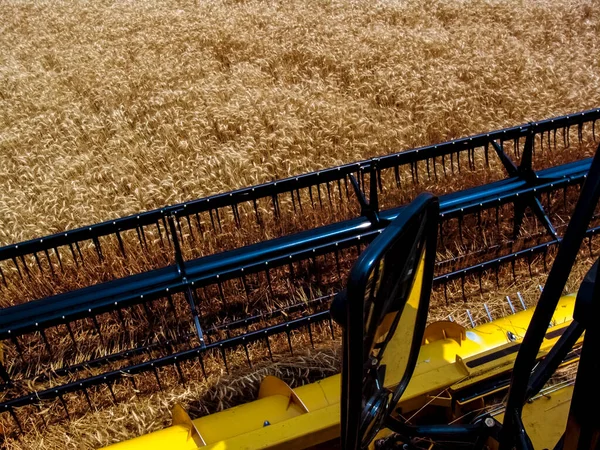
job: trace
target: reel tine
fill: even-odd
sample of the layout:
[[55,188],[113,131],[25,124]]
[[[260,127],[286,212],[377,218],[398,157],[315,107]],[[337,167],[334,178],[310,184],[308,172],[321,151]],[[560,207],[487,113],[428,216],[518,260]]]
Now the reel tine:
[[267,266],[264,271],[265,272],[268,286],[269,292],[272,298],[275,298],[272,286],[272,282],[270,273],[270,269],[268,266],[268,262],[269,261],[265,262],[265,266]]
[[286,324],[286,332],[288,344],[291,356],[294,356],[294,354],[291,341],[291,334],[289,330],[289,324]]
[[129,335],[130,334],[130,330],[126,322],[122,313],[122,311],[120,308],[116,310],[116,311],[118,319],[124,332],[125,333]]
[[331,317],[330,316],[328,320],[331,332],[331,336],[334,341],[335,339],[335,334],[333,321]]
[[66,414],[67,420],[71,420],[67,404],[66,403],[62,394],[60,392],[58,395],[60,402],[61,403]]
[[131,382],[134,392],[136,395],[137,397],[139,391],[137,387],[137,383],[135,382],[135,378],[132,376],[128,377],[128,378]]
[[301,199],[300,195],[300,191],[298,188],[296,191],[296,198],[298,202],[299,210],[300,208],[301,213],[303,212],[303,208]]
[[329,204],[331,208],[333,205],[332,199],[331,188],[328,180],[325,184],[326,184],[326,186],[328,198]]
[[317,189],[317,195],[319,202],[320,209],[321,208],[323,208],[322,198],[321,197],[321,193],[320,184],[318,184],[316,185]]
[[[104,337],[101,331],[100,326],[98,322],[97,318],[95,315],[91,317],[94,325],[94,327],[98,335],[103,346],[106,346],[106,341],[105,343]],[[91,312],[91,311],[92,310],[88,311]]]
[[512,314],[515,314],[515,309],[509,296],[507,294],[506,299],[508,304],[511,310]]
[[254,367],[253,366],[251,361],[247,344],[246,339],[244,336],[242,339],[243,343],[243,345],[247,361],[250,368]]
[[485,302],[483,305],[485,309],[485,310],[490,322],[494,321],[493,320],[493,319],[487,304]]
[[34,252],[33,255],[37,264],[38,267],[41,275],[43,276],[44,272],[39,258],[37,252]]
[[[290,196],[292,201],[293,211],[295,215],[297,213],[296,202],[295,198],[294,197],[294,193],[292,189],[291,191],[289,191]],[[329,184],[328,187],[329,189]],[[330,201],[331,203],[331,198]]]
[[23,434],[23,428],[21,423],[16,413],[12,407],[11,406],[7,406],[7,410],[8,410],[11,416],[17,425],[18,428],[21,434]]
[[310,342],[313,349],[315,348],[313,338],[312,329],[311,325],[310,316],[308,322],[307,326]]
[[[135,227],[137,235],[139,244],[142,249],[144,248],[144,244],[141,233],[141,227],[139,226]],[[159,228],[159,232],[160,234],[160,230]]]
[[112,385],[115,381],[114,380],[110,380],[106,383],[112,398],[115,404],[119,403],[114,392]]
[[59,252],[57,247],[53,247],[54,251],[55,256],[56,254],[56,258],[58,261],[58,265],[60,266],[60,270],[64,272],[65,270],[65,269],[62,264],[62,259],[60,256],[60,252]]
[[396,186],[396,188],[400,189],[401,187],[401,182],[399,170],[399,166],[395,165],[394,167],[394,171]]
[[186,380],[185,378],[180,364],[175,357],[175,366],[179,376],[181,382],[184,387],[187,386]]
[[[204,234],[204,233],[200,217],[197,211],[194,215],[195,216],[195,220],[197,231],[200,239],[201,238],[202,238]],[[162,241],[162,237],[161,235],[161,239]]]
[[227,374],[229,374],[229,370],[226,357],[225,350],[223,347],[223,344],[220,344],[220,351],[224,364],[226,371]]
[[339,252],[337,248],[338,247],[338,243],[336,243],[335,257],[337,273],[340,280],[342,278],[341,271],[340,260],[339,256]]
[[127,255],[125,250],[123,241],[119,230],[117,230],[117,232],[115,234],[117,238],[119,246],[120,249],[123,256],[123,257],[127,258]]
[[522,306],[523,310],[527,310],[527,308],[525,304],[524,300],[520,292],[517,292],[517,295],[519,299]]
[[223,230],[222,225],[220,217],[219,208],[215,208],[215,212],[217,219],[217,221],[219,226],[219,230],[222,234]]
[[473,328],[477,325],[476,324],[473,319],[473,318],[469,309],[466,310],[470,323]]
[[98,256],[99,262],[102,262],[104,258],[102,250],[100,241],[99,241],[98,237],[93,237],[92,240]]
[[[179,234],[179,239],[181,243],[185,242],[183,233],[180,220],[180,216],[179,215],[175,215],[174,217],[174,221],[176,225],[176,229]],[[141,227],[143,237],[144,235],[143,227]]]
[[[158,371],[153,362],[151,365],[153,372],[155,376],[156,381],[160,391],[163,391],[162,383],[161,383]],[[110,391],[114,398],[114,394],[112,390],[109,385],[109,387]]]
[[[217,232],[216,231],[216,228],[213,214],[213,210],[211,208],[209,211],[209,214],[213,231]],[[169,233],[166,234],[169,235]],[[165,226],[166,228],[166,225]]]
[[162,247],[164,247],[164,242],[161,229],[160,226],[160,221],[156,220],[155,224],[160,241]]
[[[231,207],[234,218],[234,222],[237,228],[241,228],[241,220],[239,212],[239,209],[237,204],[232,204]],[[190,229],[190,233],[192,233],[191,228],[191,223],[189,223],[189,216],[186,216]],[[193,239],[193,235],[192,234],[192,240],[195,240]]]
[[51,347],[44,329],[40,329],[39,331],[44,343],[49,356],[50,356],[51,359],[53,355]]
[[44,415],[42,412],[42,410],[41,406],[37,403],[35,403],[36,408],[38,411],[38,417],[42,417],[41,418],[45,428],[46,426],[47,428],[48,424]]
[[171,294],[169,293],[168,292],[167,298],[171,311],[175,319],[178,319],[177,311]]
[[[224,307],[227,307],[227,301],[226,301],[222,285],[222,284],[220,281],[217,283],[219,295],[220,299],[223,304]],[[219,278],[219,275],[217,275],[217,278]]]
[[83,383],[80,383],[81,393],[82,391],[90,409],[90,411],[94,409],[86,387],[83,386]]
[[269,336],[266,330],[265,329],[264,335],[265,333],[265,340],[267,347],[269,355],[271,361],[273,361],[273,356],[270,344]]
[[140,230],[144,244],[144,245],[147,249],[148,246],[147,239],[146,240],[145,230],[143,225],[141,225],[140,228]]
[[19,257],[24,268],[24,270],[27,275],[30,280],[31,278],[31,273],[27,264],[25,260],[23,255],[20,255]]
[[448,281],[447,280],[443,283],[444,289],[445,303],[448,307],[449,303],[448,294],[448,289],[447,285]]
[[207,379],[207,375],[201,350],[197,350],[198,358],[199,361],[201,366],[202,373],[204,377],[205,381]]
[[20,268],[16,258],[14,257],[11,258],[14,264],[21,279],[22,280],[23,280],[23,276]]

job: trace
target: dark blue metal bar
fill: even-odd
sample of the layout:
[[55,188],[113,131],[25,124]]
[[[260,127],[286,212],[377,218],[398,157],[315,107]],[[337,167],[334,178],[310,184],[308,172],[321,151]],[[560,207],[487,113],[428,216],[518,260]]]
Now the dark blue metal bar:
[[[122,377],[141,373],[180,362],[200,358],[208,351],[216,349],[232,349],[253,342],[265,340],[271,336],[285,333],[311,325],[330,321],[329,310],[304,316],[301,318],[209,344],[204,347],[197,347],[162,358],[155,359],[139,364],[71,383],[66,384],[40,392],[0,403],[0,412],[7,411],[11,408],[35,404],[43,400],[53,400],[66,393],[79,391],[108,382],[112,383]],[[480,273],[503,264],[506,264],[534,253],[538,253],[558,243],[556,240],[532,248],[494,259],[482,264],[478,264],[456,272],[436,277],[434,283],[446,282],[457,278]],[[106,363],[118,361],[148,351],[147,346],[122,352],[65,369],[54,375],[61,376],[71,374],[92,367],[100,367]],[[246,326],[250,323],[255,323],[265,318],[261,315],[230,323],[218,328]],[[600,233],[600,226],[587,230],[588,236]]]
[[[555,246],[561,242],[563,238],[558,238],[529,248],[514,252],[488,260],[484,262],[477,264],[434,277],[434,285],[437,285],[459,279],[479,273],[483,273],[509,263],[535,255],[546,252],[550,248]],[[585,234],[585,237],[595,236],[600,233],[600,226],[588,229]]]
[[105,384],[111,384],[120,379],[145,372],[152,371],[168,366],[173,366],[178,363],[197,359],[211,350],[225,351],[249,343],[265,341],[268,337],[293,331],[307,327],[309,323],[323,322],[329,318],[329,310],[304,317],[232,338],[223,340],[201,347],[197,347],[145,362],[102,374],[27,395],[0,403],[0,413],[15,408],[39,403],[45,400],[54,400],[65,394],[73,392],[79,392],[88,388]]
[[[177,265],[167,267],[3,309],[0,318],[0,339],[6,339],[57,325],[150,301],[185,290],[188,282],[193,289],[264,270],[265,266],[278,267],[297,261],[351,247],[361,242],[369,242],[387,223],[395,218],[404,207],[399,207],[380,212],[381,222],[373,223],[366,217],[362,217],[216,254],[185,262],[187,284],[183,283],[180,270]],[[513,178],[440,197],[441,219],[449,218],[512,202],[520,196],[539,194],[583,181],[590,159],[539,171],[540,185],[533,186],[519,178]]]

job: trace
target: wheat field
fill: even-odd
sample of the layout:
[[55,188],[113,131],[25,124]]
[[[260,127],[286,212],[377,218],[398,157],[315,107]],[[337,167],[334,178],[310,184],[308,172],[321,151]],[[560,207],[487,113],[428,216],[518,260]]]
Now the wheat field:
[[600,102],[600,10],[598,0],[506,1],[358,1],[354,0],[230,1],[4,1],[0,2],[0,244],[6,244],[168,204],[419,145],[598,106]]
[[[600,106],[600,1],[548,0],[530,1],[504,0],[398,1],[394,0],[182,1],[39,1],[0,0],[0,246],[10,243],[224,191],[466,135]],[[146,397],[62,423],[5,443],[10,448],[93,448],[160,428],[169,423],[168,407],[176,400],[188,403],[217,396],[210,391],[250,375],[242,374],[237,380],[216,378],[209,383]],[[282,363],[302,372],[306,360],[320,376],[336,370],[339,360],[313,354],[301,364],[292,360],[259,367],[252,375],[254,382],[266,373],[279,373]],[[509,284],[508,292],[529,290],[532,303],[541,274],[533,281]],[[451,307],[443,312],[460,316]]]

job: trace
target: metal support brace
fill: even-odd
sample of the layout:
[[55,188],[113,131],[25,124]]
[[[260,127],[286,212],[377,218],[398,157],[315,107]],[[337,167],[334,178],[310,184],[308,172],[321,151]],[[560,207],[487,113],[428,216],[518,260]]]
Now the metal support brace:
[[198,311],[194,299],[193,292],[186,275],[185,261],[182,254],[178,236],[177,235],[177,231],[174,220],[176,217],[175,213],[174,213],[168,217],[169,225],[174,246],[176,263],[178,271],[181,277],[182,284],[185,286],[184,293],[190,307],[198,337],[202,348],[206,346],[202,328],[200,323]]
[[377,183],[378,173],[378,162],[375,158],[370,167],[370,185],[369,200],[367,201],[364,193],[361,189],[357,180],[352,174],[349,175],[351,182],[361,208],[361,215],[367,217],[372,224],[375,225],[379,224],[381,220],[379,214],[378,188]]
[[[522,178],[529,185],[533,187],[539,184],[537,175],[533,169],[532,165],[534,144],[536,130],[534,124],[530,124],[520,163],[518,167],[505,152],[503,146],[492,140],[492,145],[509,176]],[[558,234],[542,204],[535,194],[515,200],[514,204],[515,210],[513,229],[513,235],[516,240],[520,231],[527,207],[529,207],[544,226],[553,239],[557,238]]]

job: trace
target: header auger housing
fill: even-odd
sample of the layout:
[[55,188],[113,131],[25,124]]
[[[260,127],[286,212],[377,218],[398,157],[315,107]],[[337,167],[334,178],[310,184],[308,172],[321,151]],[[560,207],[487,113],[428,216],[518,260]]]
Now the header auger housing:
[[[294,419],[306,421],[298,436],[320,423],[325,426],[310,443],[326,442],[341,435],[346,449],[369,444],[380,429],[389,428],[397,434],[376,440],[386,446],[399,437],[404,445],[422,435],[433,441],[446,433],[398,424],[396,405],[416,412],[436,389],[451,392],[449,403],[452,415],[507,388],[515,355],[531,365],[565,337],[564,349],[548,369],[576,359],[582,330],[562,326],[572,321],[573,297],[560,299],[564,312],[531,312],[519,293],[519,303],[506,299],[518,326],[488,340],[480,329],[495,323],[486,303],[478,316],[490,319],[486,325],[467,308],[462,325],[452,322],[424,331],[430,294],[442,307],[467,300],[472,292],[482,291],[525,272],[546,271],[564,245],[566,223],[578,214],[573,208],[592,166],[600,108],[434,145],[260,185],[0,248],[0,339],[2,343],[0,419],[5,434],[18,434],[46,405],[59,405],[67,419],[85,412],[73,405],[79,397],[92,409],[103,394],[116,403],[122,400],[114,385],[128,385],[139,391],[137,379],[150,373],[158,389],[168,389],[160,375],[172,371],[181,384],[207,377],[217,357],[228,372],[232,353],[241,354],[251,367],[254,359],[278,357],[283,344],[292,355],[299,332],[311,342],[341,335],[345,344],[343,377],[294,390],[270,380],[260,400],[277,410],[280,395],[287,396],[288,405],[255,440],[271,445],[277,424]],[[363,300],[389,322],[383,330],[376,321],[363,330],[364,337],[351,333],[367,321],[356,297],[364,283],[357,270],[368,278],[379,251],[385,252],[382,280],[403,279],[411,282],[402,288],[390,284],[384,294],[374,295],[372,280]],[[580,217],[569,247],[574,254],[563,258],[561,283],[541,295],[544,304],[556,304],[581,243],[585,237],[591,254],[600,223],[593,207],[588,205],[588,220]],[[206,434],[207,423],[219,423],[216,416],[192,420],[179,408],[173,420],[190,438],[182,448],[194,448],[229,438],[244,443],[243,434]],[[491,428],[483,421],[449,430],[451,435],[498,439],[501,445],[511,439],[499,435],[498,419]],[[513,384],[504,431],[513,437],[524,394]],[[349,284],[346,315],[343,330],[331,321],[330,301]],[[431,352],[443,376],[434,383],[418,353]],[[415,307],[410,326],[397,328],[392,316],[402,323],[405,302]],[[380,344],[398,329],[407,335],[391,351]],[[524,340],[522,332],[531,322],[546,332]],[[306,448],[304,437],[294,441],[276,441],[284,448]],[[417,274],[422,280],[419,295],[405,297]],[[405,370],[373,371],[404,358]],[[577,129],[577,150],[568,153],[572,129]],[[547,380],[537,379],[526,395],[538,393]],[[394,298],[399,288],[405,298],[380,305],[379,298]],[[355,351],[358,342],[375,342],[370,350]],[[437,195],[408,202],[425,189]],[[473,394],[484,382],[492,386],[481,394]],[[374,365],[363,370],[360,354]],[[470,333],[482,340],[472,347]],[[558,314],[552,329],[547,329],[553,314]],[[246,432],[255,433],[250,418]],[[240,407],[254,414],[251,404]]]

